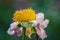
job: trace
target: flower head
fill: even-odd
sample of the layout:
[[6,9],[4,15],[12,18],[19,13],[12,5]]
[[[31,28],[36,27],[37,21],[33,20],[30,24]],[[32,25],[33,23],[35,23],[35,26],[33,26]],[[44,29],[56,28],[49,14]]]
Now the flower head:
[[15,34],[15,29],[17,28],[18,22],[12,22],[14,23],[10,24],[10,27],[7,32],[8,34],[13,35]]
[[18,22],[26,22],[30,21],[35,20],[36,17],[35,10],[31,9],[33,8],[29,8],[27,9],[22,9],[24,10],[20,9],[22,10],[18,10],[14,13],[13,17],[13,21]]
[[36,32],[38,36],[42,39],[46,38],[47,36],[45,30],[44,32],[44,28],[46,28],[49,22],[49,20],[47,19],[44,20],[44,14],[42,13],[38,13],[36,16],[36,20],[32,21],[33,22],[33,26],[35,26]]
[[7,32],[8,34],[13,35],[21,36],[22,34],[22,27],[19,28],[18,25],[20,23],[16,22],[12,22],[14,23],[10,24],[10,27]]

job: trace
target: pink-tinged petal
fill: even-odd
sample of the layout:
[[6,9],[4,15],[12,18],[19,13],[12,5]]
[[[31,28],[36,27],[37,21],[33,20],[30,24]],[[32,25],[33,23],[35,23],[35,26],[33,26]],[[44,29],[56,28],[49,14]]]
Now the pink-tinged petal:
[[15,35],[20,36],[22,35],[22,27],[18,28],[15,30]]
[[39,28],[41,29],[40,34],[40,38],[43,39],[47,38],[46,32],[42,29],[44,28]]
[[43,13],[40,13],[36,14],[36,20],[38,20],[40,22],[44,20],[44,14]]
[[41,33],[41,30],[39,25],[38,25],[35,27],[37,35],[39,35],[40,37]]
[[9,35],[14,35],[15,33],[16,27],[14,27],[14,23],[13,22],[10,26],[10,27],[7,32]]
[[16,31],[15,35],[20,36],[22,35],[22,32],[20,31]]
[[15,33],[15,31],[9,30],[6,32],[10,35],[14,35]]
[[40,24],[42,28],[46,28],[49,22],[49,20],[47,19],[45,20],[41,23]]
[[21,28],[17,27],[15,28],[9,28],[7,32],[9,35],[13,35],[20,36],[22,35],[22,31]]
[[18,22],[14,22],[10,24],[10,27],[11,29],[16,28],[19,23]]
[[36,32],[38,36],[42,39],[46,38],[47,36],[45,32],[42,27],[38,26],[40,27],[34,27],[36,28]]
[[18,22],[14,22],[10,24],[10,27],[7,32],[8,34],[13,35],[17,32],[15,31],[19,31],[17,30],[19,29],[17,25],[20,24]]
[[9,28],[7,32],[9,35],[14,35],[15,34],[15,30],[10,28]]
[[37,31],[37,35],[40,36],[41,34],[41,30],[35,30]]
[[37,26],[38,22],[37,20],[34,20],[30,22],[34,23],[31,25],[33,26]]

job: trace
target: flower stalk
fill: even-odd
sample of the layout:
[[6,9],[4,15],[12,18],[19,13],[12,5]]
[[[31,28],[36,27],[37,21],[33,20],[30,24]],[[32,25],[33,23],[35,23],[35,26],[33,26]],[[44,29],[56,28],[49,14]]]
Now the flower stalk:
[[26,28],[24,27],[23,26],[22,35],[22,40],[25,40],[25,32]]
[[34,40],[38,40],[38,36],[36,32],[36,30],[33,26],[33,28],[35,31],[35,36]]
[[37,33],[35,39],[36,40],[38,40],[39,39]]

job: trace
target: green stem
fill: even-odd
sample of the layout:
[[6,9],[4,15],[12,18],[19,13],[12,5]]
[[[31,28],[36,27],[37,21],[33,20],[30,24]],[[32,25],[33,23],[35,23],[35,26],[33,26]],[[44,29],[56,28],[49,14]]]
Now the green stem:
[[26,31],[25,33],[26,29],[27,28],[23,27],[22,34],[22,40],[25,40],[25,35]]
[[39,40],[38,37],[37,33],[36,36],[35,40]]
[[36,32],[36,29],[33,27],[35,31],[35,39],[33,40],[38,40],[39,38]]

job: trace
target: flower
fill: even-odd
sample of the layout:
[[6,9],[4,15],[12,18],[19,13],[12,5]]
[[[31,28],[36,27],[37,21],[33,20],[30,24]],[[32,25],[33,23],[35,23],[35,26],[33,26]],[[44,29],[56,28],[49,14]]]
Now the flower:
[[10,28],[8,29],[7,33],[11,35],[16,35],[21,36],[22,32],[22,28],[20,26],[20,29],[17,25],[20,23],[16,22],[12,22],[14,23],[10,24]]
[[27,8],[29,9],[25,9],[21,10],[23,9],[19,10],[18,10],[14,13],[13,17],[13,21],[18,22],[28,22],[36,19],[35,9],[34,11],[32,8]]
[[15,31],[13,29],[17,28],[17,26],[18,22],[13,22],[15,23],[10,24],[10,28],[8,29],[7,33],[11,35],[15,34]]
[[[47,37],[45,30],[44,30],[47,26],[49,22],[49,20],[48,19],[44,19],[44,14],[42,13],[35,14],[35,11],[33,9],[29,8],[27,9],[22,9],[24,10],[20,9],[22,10],[17,10],[14,15],[13,17],[13,21],[14,21],[11,25],[10,23],[10,27],[7,32],[8,34],[13,35],[21,36],[22,35],[22,31],[23,29],[21,28],[25,27],[26,28],[25,32],[27,33],[25,35],[29,37],[30,39],[33,32],[34,34],[36,31],[36,33],[42,40]],[[26,26],[27,26],[28,27],[26,27]]]
[[49,22],[49,20],[47,19],[44,20],[44,14],[42,13],[38,13],[36,16],[36,20],[32,21],[34,23],[31,25],[35,26],[36,32],[39,37],[43,39],[47,37],[46,32],[45,34],[44,28],[46,28]]

